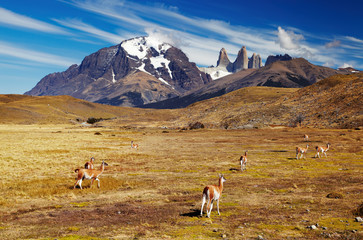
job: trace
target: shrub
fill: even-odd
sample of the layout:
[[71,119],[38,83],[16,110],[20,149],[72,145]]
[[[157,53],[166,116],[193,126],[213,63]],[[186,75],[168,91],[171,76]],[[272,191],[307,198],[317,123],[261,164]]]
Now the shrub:
[[197,122],[189,124],[189,129],[191,130],[195,129],[199,129],[204,128],[204,124],[200,122]]
[[336,192],[331,192],[333,193],[330,193],[325,197],[329,198],[342,199],[343,197],[344,196],[340,193]]
[[103,118],[98,118],[90,117],[89,119],[88,117],[87,123],[90,124],[94,124],[95,123],[103,120]]

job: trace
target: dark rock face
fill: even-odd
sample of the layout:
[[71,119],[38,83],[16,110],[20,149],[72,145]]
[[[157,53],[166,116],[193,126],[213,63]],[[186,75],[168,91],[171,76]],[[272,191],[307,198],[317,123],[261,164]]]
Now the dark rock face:
[[[179,49],[165,43],[157,43],[147,37],[140,37],[124,41],[118,45],[102,49],[84,58],[80,65],[73,65],[63,72],[50,74],[46,76],[31,90],[24,94],[37,96],[46,95],[69,95],[74,97],[91,101],[114,105],[131,106],[137,106],[157,101],[163,100],[171,96],[174,97],[192,89],[197,88],[211,81],[210,75],[200,72],[195,63],[191,63],[185,54]],[[157,95],[155,91],[161,91]],[[140,72],[147,73],[139,75]]]
[[177,90],[183,93],[186,91],[192,90],[212,81],[209,75],[206,74],[199,71],[195,63],[190,62],[186,55],[178,48],[171,48],[166,52],[165,57],[170,60],[169,68],[170,68],[172,78],[170,78],[170,84],[174,86],[176,90]]
[[278,55],[274,56],[272,55],[268,56],[267,60],[266,61],[265,66],[266,66],[273,63],[273,62],[280,61],[287,61],[292,60],[292,57],[287,54],[283,55]]

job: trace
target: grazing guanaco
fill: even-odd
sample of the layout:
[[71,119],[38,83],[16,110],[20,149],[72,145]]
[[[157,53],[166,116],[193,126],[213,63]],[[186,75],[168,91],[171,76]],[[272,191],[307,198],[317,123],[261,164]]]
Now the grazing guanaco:
[[103,161],[102,162],[102,163],[99,170],[93,169],[75,169],[75,172],[78,173],[76,182],[74,186],[75,189],[78,183],[79,186],[81,190],[82,188],[81,183],[82,185],[82,180],[87,179],[91,179],[91,183],[90,186],[91,188],[94,180],[98,181],[98,188],[100,188],[100,183],[99,176],[103,173],[104,169],[104,166],[108,166],[108,164]]
[[327,147],[319,146],[317,146],[315,147],[317,152],[315,156],[316,159],[317,155],[320,159],[320,153],[324,154],[327,158],[327,156],[326,152],[328,151],[330,147],[330,143],[327,143]]
[[298,147],[296,147],[296,159],[299,159],[298,155],[300,154],[300,160],[303,156],[305,159],[305,154],[307,153],[309,145],[307,143],[306,148]]
[[226,180],[223,175],[220,175],[219,173],[219,185],[208,185],[204,188],[203,193],[201,211],[201,217],[203,214],[203,209],[204,205],[208,200],[207,207],[207,216],[209,219],[211,211],[213,207],[213,203],[215,199],[217,202],[217,210],[219,215],[220,215],[219,208],[219,201],[221,197],[223,189],[223,184]]
[[241,171],[246,170],[246,165],[248,160],[247,159],[247,151],[245,151],[245,154],[240,157],[240,159]]
[[308,141],[307,142],[309,141],[309,136],[306,134],[304,134],[304,141]]
[[94,169],[94,164],[95,158],[93,157],[91,157],[90,161],[86,162],[85,165],[85,169]]
[[138,144],[134,144],[132,140],[131,142],[131,148],[133,148],[138,149],[139,145]]

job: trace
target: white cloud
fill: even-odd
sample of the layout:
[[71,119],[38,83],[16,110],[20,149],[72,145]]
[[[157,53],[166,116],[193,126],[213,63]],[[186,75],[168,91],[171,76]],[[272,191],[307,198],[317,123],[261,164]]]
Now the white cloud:
[[22,59],[39,63],[43,63],[49,65],[53,65],[65,67],[68,67],[76,62],[76,61],[71,59],[62,57],[55,55],[27,49],[18,47],[8,43],[0,41],[0,55],[4,55]]
[[147,34],[151,39],[155,39],[164,43],[167,43],[172,45],[176,47],[179,47],[185,44],[185,42],[184,44],[182,38],[180,35],[177,31],[172,31],[164,30],[160,28],[146,28],[145,31]]
[[70,34],[63,29],[57,26],[44,22],[25,16],[18,14],[3,8],[0,8],[0,24],[17,27],[35,30],[38,31],[56,34],[63,34],[67,35]]
[[295,34],[294,32],[290,31],[286,31],[282,28],[279,25],[278,30],[278,38],[277,42],[280,46],[282,48],[287,50],[300,49],[299,42],[301,40],[305,38],[303,36],[299,34]]

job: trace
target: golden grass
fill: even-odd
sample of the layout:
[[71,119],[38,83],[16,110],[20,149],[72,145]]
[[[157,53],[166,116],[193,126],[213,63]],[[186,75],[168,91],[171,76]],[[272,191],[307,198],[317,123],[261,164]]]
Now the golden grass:
[[[360,140],[361,132],[357,130],[327,130],[291,128],[240,130],[212,130],[180,131],[169,129],[167,133],[155,128],[83,128],[70,125],[0,125],[0,162],[3,172],[0,183],[0,239],[148,239],[170,238],[174,239],[219,238],[225,236],[231,239],[255,239],[259,234],[269,239],[284,239],[290,236],[299,239],[319,239],[324,231],[320,227],[318,231],[307,230],[306,226],[318,223],[342,238],[352,234],[358,239],[362,237],[361,225],[354,222],[354,211],[361,202],[363,192],[361,188],[363,164],[361,160],[363,155]],[[218,173],[223,173],[227,179],[220,205],[221,217],[217,214],[215,205],[210,218],[199,217],[202,191],[205,185],[218,183]],[[97,188],[97,182],[91,189],[89,179],[83,182],[84,189],[73,189],[76,175],[74,169],[82,167],[91,156],[95,156],[97,169],[103,159],[109,164],[100,178],[101,188]],[[333,144],[327,158],[314,158],[314,151],[308,151],[306,158],[295,160],[295,147],[305,144],[302,137],[305,133],[309,134],[312,145],[328,142]],[[240,172],[239,157],[248,149],[248,163],[246,171]],[[345,196],[341,199],[325,198],[331,192],[339,192]],[[138,150],[129,148],[130,139],[141,145]],[[93,135],[98,131],[103,135]]]

